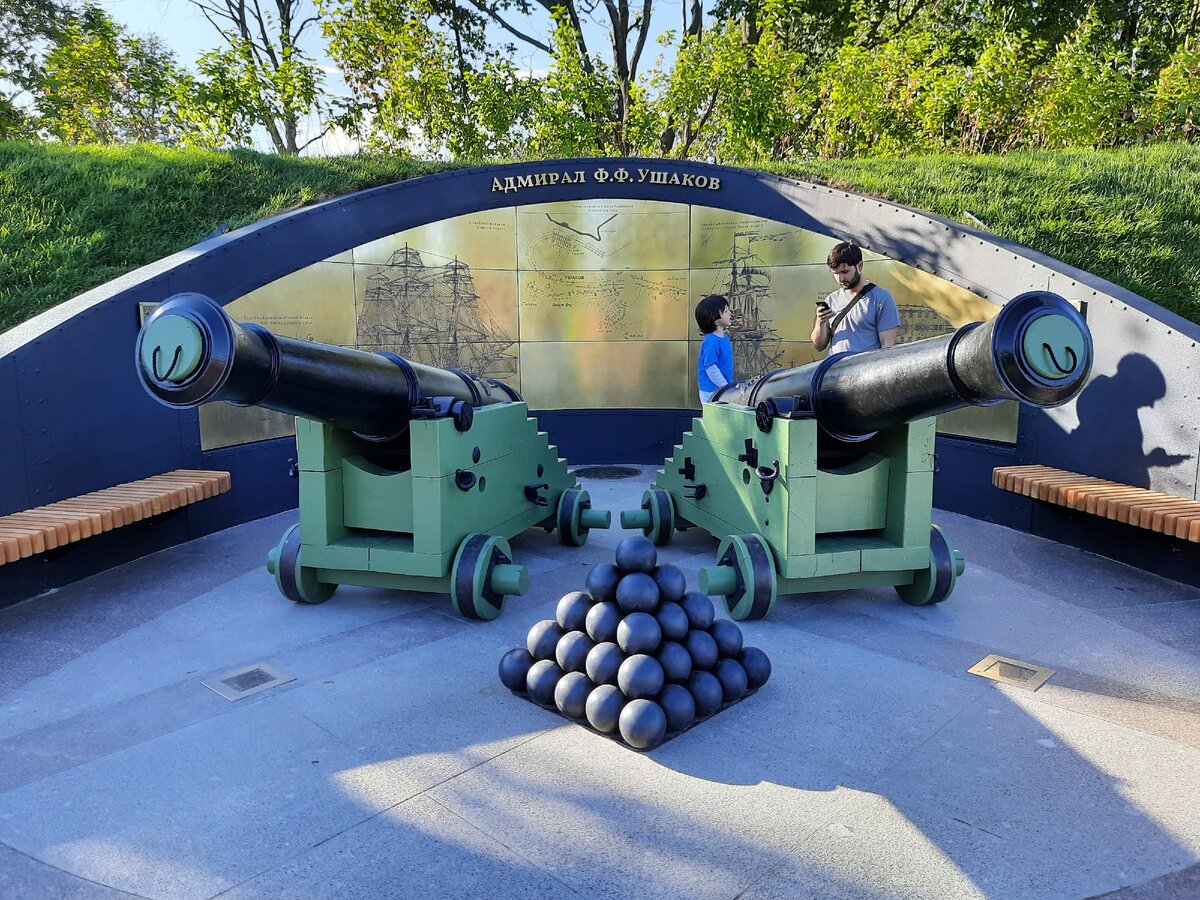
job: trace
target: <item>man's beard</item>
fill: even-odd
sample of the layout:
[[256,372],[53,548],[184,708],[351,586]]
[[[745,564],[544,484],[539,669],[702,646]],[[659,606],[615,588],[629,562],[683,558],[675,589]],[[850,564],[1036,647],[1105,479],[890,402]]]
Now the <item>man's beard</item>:
[[852,290],[857,287],[861,280],[862,274],[861,272],[856,272],[853,280],[848,283],[845,287],[846,290]]

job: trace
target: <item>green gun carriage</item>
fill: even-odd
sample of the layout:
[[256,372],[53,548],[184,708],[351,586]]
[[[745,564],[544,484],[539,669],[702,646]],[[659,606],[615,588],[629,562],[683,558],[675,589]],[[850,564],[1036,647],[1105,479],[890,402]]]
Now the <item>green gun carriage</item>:
[[143,325],[136,348],[139,377],[149,394],[168,407],[188,408],[215,401],[272,409],[295,416],[301,518],[269,553],[267,565],[284,597],[310,605],[328,600],[340,583],[449,594],[456,610],[467,619],[491,619],[500,614],[507,596],[523,594],[528,586],[528,570],[514,562],[508,539],[535,525],[558,532],[562,544],[582,546],[591,528],[609,528],[610,512],[597,510],[515,391],[500,381],[415,363],[391,353],[371,353],[274,335],[260,325],[235,323],[216,302],[200,294],[178,294],[158,306]]
[[1069,402],[1084,386],[1092,361],[1091,335],[1081,314],[1061,297],[1045,292],[1031,292],[1012,299],[987,323],[971,323],[953,333],[884,350],[831,356],[817,363],[771,373],[721,389],[704,408],[644,495],[640,509],[621,512],[622,528],[639,528],[658,545],[667,545],[674,531],[698,526],[718,538],[717,563],[700,569],[700,591],[725,597],[732,619],[762,618],[772,610],[778,595],[892,585],[907,604],[924,605],[945,601],[965,567],[964,559],[932,520],[935,415],[971,405],[989,406],[1010,398],[1042,408]]

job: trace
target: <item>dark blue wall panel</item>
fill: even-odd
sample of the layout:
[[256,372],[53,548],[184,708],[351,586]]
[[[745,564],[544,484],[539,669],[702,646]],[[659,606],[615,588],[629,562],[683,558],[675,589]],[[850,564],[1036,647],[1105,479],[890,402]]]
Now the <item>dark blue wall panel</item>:
[[611,463],[661,464],[685,431],[689,429],[695,412],[684,410],[613,410],[540,411],[533,413],[541,429],[548,432],[552,443],[557,444],[559,454],[575,465]]

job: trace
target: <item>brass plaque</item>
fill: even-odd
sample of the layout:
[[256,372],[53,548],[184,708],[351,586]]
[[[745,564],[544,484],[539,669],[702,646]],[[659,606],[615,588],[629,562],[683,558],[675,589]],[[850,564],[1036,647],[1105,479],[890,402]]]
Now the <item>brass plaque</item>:
[[509,207],[450,218],[397,233],[357,247],[353,250],[354,264],[388,264],[396,253],[410,247],[419,249],[429,265],[443,265],[458,259],[477,269],[516,270],[516,221],[514,208]]
[[521,272],[519,278],[520,314],[520,333],[522,341],[546,341],[686,340],[689,333],[688,323],[692,315],[688,292],[688,275],[687,271],[623,272]]
[[654,271],[688,269],[689,212],[686,205],[654,201],[618,200],[581,200],[569,202],[527,205],[517,208],[517,261],[521,271],[604,271],[635,270]]
[[817,264],[824,267],[829,252],[840,240],[794,226],[767,219],[714,208],[697,206],[692,208],[691,233],[691,265],[692,269],[711,268],[730,270],[734,267]]
[[288,275],[249,293],[227,305],[225,309],[236,321],[257,323],[278,335],[337,345],[351,345],[354,340],[354,274],[351,266],[336,263],[320,262]]
[[896,303],[901,324],[896,343],[903,344],[951,333],[957,329],[945,317],[930,307],[914,304]]
[[354,265],[357,300],[357,345],[364,349],[385,350],[405,356],[413,355],[413,348],[425,345],[514,345],[517,338],[516,272],[488,270],[476,271],[460,260],[447,263],[428,262],[420,252],[411,247],[396,252],[388,266]]
[[970,406],[937,416],[937,433],[983,439],[1009,444],[1015,444],[1017,440],[1019,405],[1016,401],[1005,401],[994,406],[986,407]]
[[209,450],[272,439],[292,436],[295,432],[295,420],[293,416],[260,407],[237,407],[224,402],[202,404],[198,409],[202,450]]
[[[699,408],[695,367],[701,338],[692,315],[697,301],[710,292],[728,296],[734,311],[732,334],[737,381],[820,359],[809,341],[817,301],[836,287],[824,260],[837,239],[771,220],[707,207],[645,200],[598,199],[520,206],[469,214],[415,228],[345,251],[246,295],[227,307],[234,319],[257,322],[279,334],[373,351],[386,350],[425,364],[459,369],[503,381],[526,396],[532,408]],[[960,286],[864,250],[867,277],[893,292],[902,316],[901,343],[947,332],[967,322],[990,319],[1000,308]],[[210,404],[200,409],[202,447],[208,449],[293,434],[292,418],[269,411]],[[1009,442],[1016,440],[1017,405],[1006,403],[994,408],[971,408],[939,417],[939,431]]]
[[[472,375],[497,379],[520,392],[520,349],[516,343],[493,343],[485,342],[463,343],[442,342],[409,345],[401,352],[392,350],[407,359],[420,364],[442,368],[453,368]],[[387,349],[367,345],[359,348],[365,350]]]
[[627,341],[620,342],[529,342],[522,345],[521,354],[523,393],[531,409],[686,408],[689,404],[687,371],[688,341]]
[[[826,266],[766,267],[741,271],[736,278],[719,270],[692,270],[692,296],[697,300],[706,294],[717,293],[728,297],[733,311],[730,333],[734,350],[735,378],[740,379],[776,369],[801,365],[811,360],[813,351],[809,340],[815,315],[815,298],[829,293],[820,289],[830,277]],[[698,341],[703,338],[693,318],[689,326],[692,340]],[[803,344],[806,349],[797,356],[796,344]]]
[[697,374],[700,342],[694,340],[688,342],[688,366],[687,401],[684,408],[697,409],[702,407],[699,399]]
[[869,264],[864,267],[864,273],[870,280],[891,291],[899,305],[921,305],[933,309],[948,321],[952,329],[973,322],[991,320],[1001,308],[996,304],[944,279],[897,261],[886,260]]

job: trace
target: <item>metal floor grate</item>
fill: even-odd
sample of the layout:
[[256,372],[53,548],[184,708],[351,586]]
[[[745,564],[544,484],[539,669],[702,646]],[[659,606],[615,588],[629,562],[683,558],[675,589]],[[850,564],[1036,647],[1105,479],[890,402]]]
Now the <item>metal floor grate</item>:
[[970,674],[975,674],[998,682],[1033,691],[1039,689],[1057,670],[993,654],[986,657],[967,670]]
[[576,477],[598,480],[616,480],[633,477],[640,475],[640,469],[624,466],[599,465],[597,466],[588,466],[575,469],[573,473]]
[[266,663],[259,663],[240,667],[202,681],[203,685],[229,700],[234,701],[265,691],[275,686],[295,680],[295,676],[288,674]]

